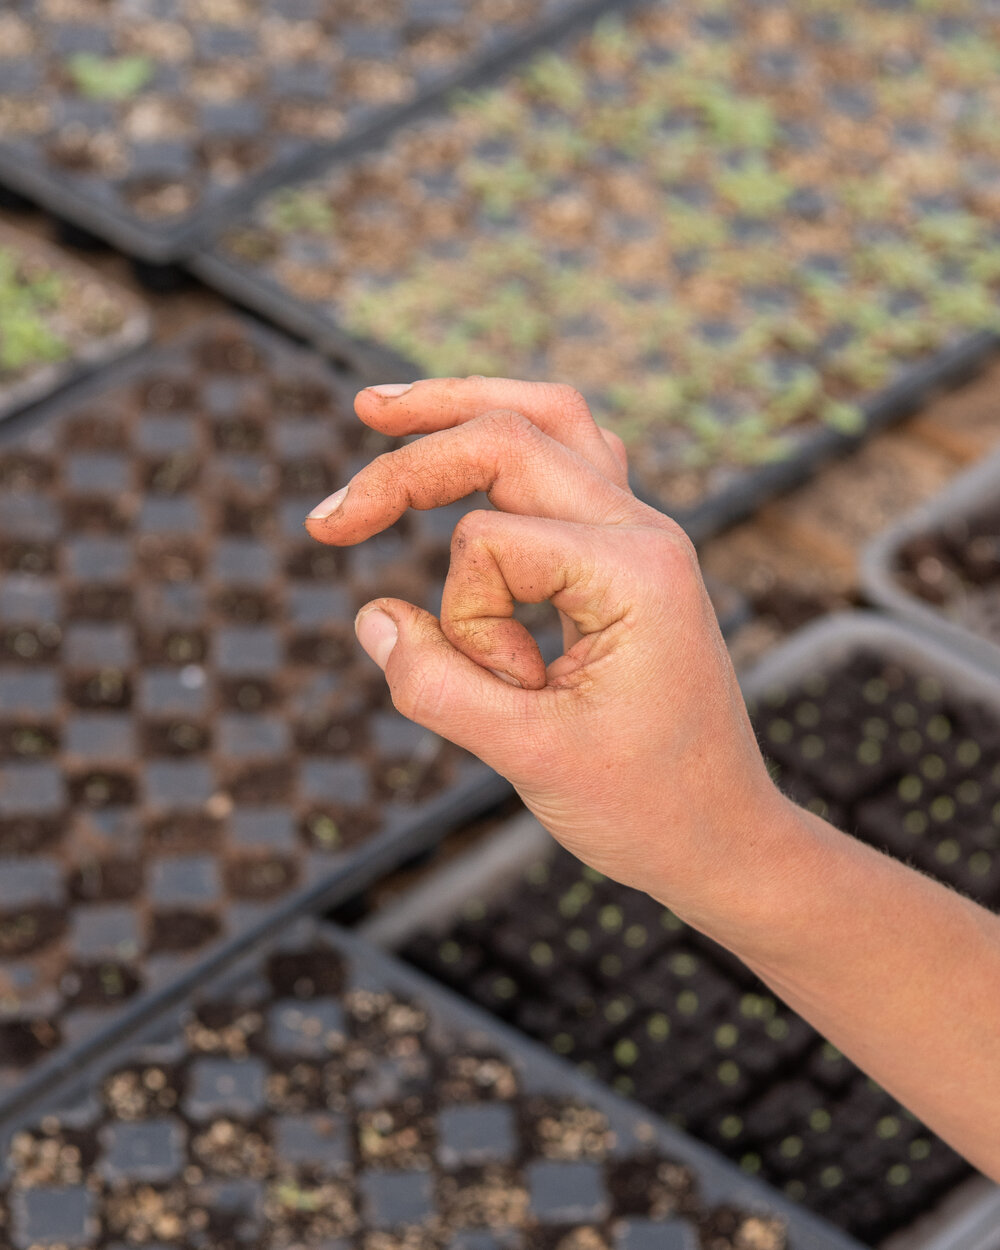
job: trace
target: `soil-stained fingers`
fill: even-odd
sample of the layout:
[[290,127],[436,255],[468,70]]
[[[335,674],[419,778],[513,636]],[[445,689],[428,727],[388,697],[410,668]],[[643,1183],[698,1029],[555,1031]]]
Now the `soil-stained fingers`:
[[408,386],[369,387],[358,394],[354,406],[360,419],[377,430],[394,435],[419,434],[451,428],[500,409],[520,413],[551,438],[576,451],[616,485],[628,490],[627,466],[623,462],[621,450],[611,446],[596,423],[585,400],[573,387],[557,383],[539,383],[497,378],[471,377],[421,380]]
[[[524,689],[539,690],[548,684],[550,675],[530,633],[513,618],[514,602],[536,603],[549,599],[578,630],[579,644],[588,654],[564,657],[556,663],[563,678],[613,646],[613,628],[634,610],[643,580],[630,577],[622,562],[622,548],[629,540],[625,531],[562,522],[529,516],[514,516],[475,510],[461,519],[453,535],[451,561],[442,599],[441,628],[446,638],[464,655]],[[642,529],[634,529],[636,555],[641,558]]]
[[[501,511],[596,525],[640,524],[669,526],[673,523],[603,475],[586,458],[550,437],[517,412],[492,412],[455,428],[436,432],[376,458],[352,479],[345,495],[341,491],[316,507],[305,523],[312,537],[331,545],[355,544],[390,526],[410,507],[422,510],[449,504],[477,491],[487,491],[491,502]],[[609,455],[614,455],[597,433]]]

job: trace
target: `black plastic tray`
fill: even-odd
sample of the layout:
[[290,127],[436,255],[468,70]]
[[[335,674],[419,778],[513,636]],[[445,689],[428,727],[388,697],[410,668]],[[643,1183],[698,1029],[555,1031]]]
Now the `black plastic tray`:
[[[864,427],[858,434],[845,434],[826,426],[801,437],[792,455],[736,474],[730,483],[692,508],[674,507],[670,499],[651,493],[633,473],[631,485],[638,497],[671,515],[698,544],[748,517],[769,500],[796,487],[830,461],[848,454],[873,434],[915,414],[940,391],[960,386],[981,371],[1000,346],[1000,337],[988,330],[968,335],[924,361],[905,369],[894,383],[863,403]],[[374,342],[356,340],[319,312],[295,300],[274,283],[247,270],[222,255],[203,250],[188,265],[200,278],[237,302],[311,342],[330,359],[356,369],[368,383],[411,381],[422,376],[422,368]]]
[[0,248],[37,259],[59,276],[80,286],[87,284],[101,288],[122,307],[123,323],[111,334],[93,338],[74,354],[65,359],[42,365],[19,382],[0,387],[0,421],[45,399],[141,347],[150,336],[151,325],[148,309],[138,297],[45,242],[0,223]]
[[[852,1064],[843,1073],[821,1062],[821,1040],[788,1014],[788,1030],[780,1042],[762,1037],[751,1061],[752,1028],[736,1010],[744,993],[756,993],[753,977],[728,954],[682,926],[657,938],[659,909],[642,895],[608,883],[592,885],[587,918],[576,921],[560,913],[564,902],[572,904],[578,888],[557,868],[551,843],[534,821],[526,817],[460,861],[446,867],[368,921],[361,931],[374,941],[405,952],[454,986],[594,1068],[604,1080],[621,1082],[665,1116],[689,1108],[691,1089],[659,1079],[657,1058],[642,1055],[638,1069],[617,1058],[617,1040],[640,1038],[644,1015],[653,1010],[667,1014],[678,1055],[708,1067],[715,1025],[735,1019],[745,1037],[740,1060],[756,1074],[749,1089],[737,1090],[727,1108],[690,1112],[687,1127],[732,1150],[765,1153],[753,1130],[731,1140],[725,1121],[731,1111],[745,1119],[762,1095],[814,1085],[818,1098],[829,1085],[829,1106],[836,1127],[838,1099],[864,1097],[864,1083]],[[904,625],[870,614],[850,613],[816,622],[776,649],[747,676],[742,686],[750,702],[762,701],[775,687],[792,691],[807,678],[837,670],[844,660],[858,653],[874,654],[939,681],[960,708],[986,708],[995,738],[1000,724],[1000,681]],[[821,775],[800,776],[782,753],[782,778],[795,798],[874,841],[879,839],[854,816],[895,781],[864,777],[865,791],[848,802],[842,787],[825,789]],[[985,1229],[1000,1207],[1000,1189],[966,1197],[968,1168],[956,1164],[937,1178],[937,1194],[956,1214],[942,1211],[936,1247],[950,1245],[949,1236],[966,1228]],[[674,953],[694,958],[706,966],[698,991],[711,1003],[717,995],[729,1004],[709,1019],[701,1047],[691,1041],[695,1023],[686,1023],[668,1001],[667,986],[680,984],[665,968]],[[933,858],[934,839],[923,849],[902,845],[902,806],[897,834],[886,838],[896,854],[917,859],[920,867],[960,886],[961,879]],[[885,1202],[878,1212],[863,1214],[868,1227],[898,1222],[900,1213]],[[564,932],[576,922],[591,935],[592,945],[585,952],[567,943]],[[517,886],[537,890],[518,929]],[[652,936],[632,950],[620,935],[633,924]],[[604,908],[618,913],[617,928],[592,936]],[[549,945],[557,963],[533,966],[533,944]],[[923,1248],[922,1215],[902,1244]],[[992,762],[983,716],[976,712],[987,770]],[[527,877],[537,885],[525,886],[525,871],[545,861],[552,876]],[[602,1018],[602,1007],[632,1002],[627,1014]],[[993,870],[988,905],[1000,899],[1000,874]],[[521,1017],[517,985],[526,993],[533,1015]],[[653,999],[650,980],[665,984],[662,1009]],[[606,953],[619,959],[618,970],[605,970],[598,960]],[[989,807],[997,798],[1000,772],[986,788]],[[595,1014],[577,1017],[584,998],[596,1002]],[[818,1164],[803,1176],[817,1193]],[[554,987],[564,972],[568,991],[564,999]],[[493,982],[502,974],[511,984],[493,994]],[[821,1163],[824,1146],[818,1139],[809,1149]],[[673,1040],[663,1045],[660,1062],[671,1056]],[[888,1096],[878,1116],[894,1114]],[[797,1131],[787,1126],[766,1130],[779,1135]],[[878,1166],[902,1161],[890,1153]],[[957,862],[959,869],[970,848],[967,844]],[[692,1081],[710,1094],[707,1081]],[[473,954],[479,941],[485,954]],[[448,954],[438,941],[452,944]]]
[[[651,481],[651,475],[659,471],[657,464],[667,460],[671,455],[669,443],[656,449],[655,455],[651,454],[650,480],[645,483],[637,480],[636,487],[649,500],[664,508],[679,520],[697,542],[747,515],[764,501],[777,493],[792,487],[801,481],[825,461],[848,451],[857,445],[859,440],[899,419],[918,410],[932,395],[937,389],[955,385],[968,377],[984,363],[986,358],[1000,343],[1000,339],[995,332],[984,330],[979,332],[961,329],[955,324],[951,337],[938,323],[934,328],[936,336],[934,341],[942,345],[940,350],[921,358],[914,357],[906,365],[900,365],[898,373],[892,373],[888,382],[875,393],[871,393],[860,401],[862,419],[859,431],[853,434],[842,433],[830,425],[822,425],[811,420],[807,428],[797,431],[793,425],[787,430],[789,454],[781,458],[752,468],[727,468],[715,475],[709,494],[689,504],[679,498],[673,499],[665,496],[670,487],[660,487]],[[267,276],[267,266],[272,261],[266,261],[257,266],[250,262],[242,262],[235,253],[236,248],[230,249],[224,239],[219,239],[213,246],[201,249],[191,262],[191,266],[201,277],[235,299],[258,311],[263,315],[277,320],[288,328],[308,339],[329,355],[350,362],[370,381],[409,381],[416,377],[423,376],[426,366],[407,359],[402,359],[398,350],[387,350],[386,344],[367,337],[360,338],[348,332],[344,326],[336,320],[336,313],[326,311],[323,302],[325,297],[323,284],[319,286],[314,302],[310,302],[308,290],[301,296],[294,295],[289,287],[282,287],[280,281]],[[486,211],[480,202],[452,184],[454,180],[430,161],[419,174],[401,181],[400,202],[409,205],[408,197],[412,192],[415,204],[420,204],[422,196],[427,196],[430,202],[441,209],[442,219],[447,224],[449,212],[454,211],[461,215],[462,225],[456,226],[453,233],[463,248],[467,247],[473,252],[479,237],[466,221],[464,214],[468,212],[474,214]],[[679,58],[678,71],[683,82],[688,80],[683,76],[704,72],[706,91],[719,85],[724,90],[727,85],[720,75],[720,81],[716,82],[710,70],[693,69],[692,65],[700,66],[702,62],[685,63],[681,49],[681,41],[698,29],[697,23],[703,19],[704,26],[712,29],[715,22],[722,28],[722,52],[732,51],[732,46],[725,44],[726,39],[733,40],[734,21],[731,17],[678,12],[674,15],[679,26],[677,31],[665,34],[661,41],[657,35],[651,39],[652,48],[650,63],[640,66],[643,71],[648,70],[652,74],[661,73],[663,63],[673,65],[672,58]],[[621,220],[617,221],[612,217],[606,221],[602,221],[600,231],[581,227],[575,234],[568,230],[565,242],[558,234],[554,226],[550,226],[547,233],[540,231],[534,233],[534,227],[529,225],[525,232],[527,238],[534,246],[550,250],[556,257],[561,254],[555,250],[559,246],[566,246],[571,256],[576,256],[576,260],[571,259],[566,262],[567,269],[574,272],[574,265],[579,266],[582,273],[586,271],[586,261],[587,249],[594,251],[605,245],[611,246],[605,236],[611,234],[613,228],[619,226],[625,238],[632,239],[629,233],[630,219],[623,210]],[[326,231],[321,228],[312,232],[304,230],[300,241],[303,245],[301,251],[280,253],[279,258],[305,275],[312,276],[310,265],[310,249],[314,246],[318,248],[322,259],[316,262],[323,270],[323,277],[328,277],[336,285],[338,266],[345,263],[344,259],[324,250]],[[518,151],[517,135],[497,126],[498,134],[495,143],[490,141],[490,127],[485,122],[474,131],[478,147],[474,146],[469,149],[472,159],[478,159],[480,146],[483,150],[483,162],[499,159],[502,167],[504,161],[511,161],[516,175],[517,169],[516,159],[524,155]],[[744,237],[755,240],[759,236],[754,233],[754,226],[763,227],[765,241],[743,246],[775,250],[781,249],[781,231],[786,222],[798,220],[796,208],[790,215],[781,216],[782,209],[774,220],[754,221],[737,220],[734,214],[725,217],[726,229],[731,230],[733,238]],[[624,161],[624,176],[629,174],[629,162],[636,160],[629,153],[627,143],[615,144],[599,132],[599,137],[593,141],[593,169],[588,169],[588,174],[608,167],[617,172]],[[693,133],[695,140],[703,137],[700,131],[684,132],[689,100],[672,101],[671,107],[675,109],[678,115],[667,114],[661,117],[654,112],[658,119],[655,124],[664,126],[662,144],[658,147],[652,144],[644,158],[650,161],[662,151],[665,158],[670,155],[674,132],[667,123],[675,122],[680,123],[680,130],[690,139]],[[610,112],[608,116],[613,117],[622,83],[612,77],[606,85],[599,74],[595,71],[592,84],[588,79],[588,90],[593,87],[592,99],[589,95],[588,100],[599,118],[599,111],[606,103]],[[848,225],[848,242],[843,245],[844,254],[851,254],[855,247],[860,250],[881,234],[883,226],[891,236],[890,222],[865,223],[851,220]],[[679,175],[671,180],[665,173],[663,181],[677,197],[683,199],[685,191],[692,196],[697,192],[705,193],[702,198],[692,200],[694,204],[712,203],[711,198],[705,199],[709,194],[705,184],[712,181],[707,176],[700,181],[701,174],[684,174],[693,185],[686,185],[683,178]],[[529,111],[529,118],[536,115],[540,126],[548,123],[548,112],[554,112],[562,126],[575,126],[582,119],[573,110],[575,106],[568,106],[566,111],[560,113],[559,106],[533,102],[529,106],[537,111],[532,115]],[[342,157],[332,160],[324,157],[308,172],[308,177],[303,179],[302,185],[306,190],[317,179],[322,180],[333,168],[342,166]],[[790,135],[787,141],[787,150],[779,144],[784,154],[799,152],[809,145],[809,140],[792,137],[797,120],[794,113],[780,119],[783,126],[787,125]],[[553,194],[562,194],[582,186],[589,191],[589,185],[574,172],[561,178],[553,175],[551,179],[554,189]],[[722,140],[717,155],[718,164],[724,167],[729,160],[734,167],[741,167],[748,153],[737,146],[731,151]],[[435,246],[439,245],[447,256],[447,245],[453,241],[451,228],[446,225],[441,227],[441,238],[433,234],[434,226],[427,227],[432,236],[428,241],[429,254],[433,255]],[[373,164],[373,168],[365,172],[377,180],[384,174],[389,183],[394,186],[394,149],[389,150],[384,168]],[[807,177],[798,189],[807,200],[820,200],[822,206],[816,210],[822,218],[825,211],[822,207],[826,188],[811,185]],[[948,142],[953,136],[940,116],[928,120],[930,128],[938,127],[945,128],[943,133],[934,133],[934,143],[948,151]],[[830,164],[836,172],[845,173],[849,158],[836,143],[831,142]],[[247,229],[248,238],[254,234],[256,227],[261,227],[264,236],[274,233],[263,215],[256,216],[250,215],[242,223]],[[537,168],[531,153],[526,157],[528,174],[542,179],[542,187],[548,186],[547,178],[550,172],[539,157]],[[811,348],[800,353],[790,353],[802,363],[812,362],[821,357],[820,371],[827,370],[823,348]],[[387,231],[405,229],[406,210],[398,209],[390,212],[383,228]],[[772,107],[781,94],[774,84],[778,79],[768,76],[766,71],[760,70],[762,89],[765,81],[770,94],[763,96]],[[376,266],[371,266],[370,282],[366,278],[365,293],[373,299],[380,295],[379,276]],[[746,306],[742,306],[732,315],[735,322],[742,324],[745,319],[759,316],[765,323],[767,318],[764,312],[750,311],[749,300]],[[653,209],[640,208],[636,210],[639,229],[638,239],[643,239],[641,228],[650,226],[650,222],[656,219]],[[529,196],[524,212],[526,220],[533,222],[535,213],[542,207],[542,194],[538,193],[534,199]],[[364,214],[368,207],[363,188],[360,192],[364,205],[345,230],[349,234],[364,223]],[[934,19],[929,19],[926,28],[921,27],[921,40],[929,47],[933,47],[936,36],[934,32]],[[498,238],[503,239],[507,237],[508,223],[500,206],[496,211]],[[653,5],[646,17],[652,21],[658,16],[671,17],[672,11],[669,5],[662,6],[662,11]],[[791,362],[782,356],[787,350],[787,346],[773,344],[767,349],[772,354],[767,358],[781,357],[785,366]],[[411,256],[422,255],[418,239],[414,239],[412,249],[407,242],[405,266],[409,266]],[[643,183],[638,196],[650,197],[656,195],[654,178]],[[886,280],[872,298],[873,302],[886,296],[893,287],[893,282]],[[602,183],[600,190],[625,199],[631,192],[609,185],[605,188]],[[816,34],[815,45],[807,49],[807,56],[814,59],[820,54],[817,50],[826,37]],[[447,137],[454,140],[461,147],[461,126],[451,128],[445,126]],[[806,133],[811,134],[820,124],[819,116],[810,116],[807,120]],[[691,245],[690,250],[696,259],[699,251],[713,254],[713,246]],[[859,327],[852,342],[856,345],[863,345],[867,331]],[[834,339],[845,328],[825,325],[824,332]],[[347,199],[354,195],[353,184],[348,180],[340,190]],[[438,192],[434,186],[434,180],[440,175],[448,185],[445,190]],[[704,45],[695,50],[704,52],[707,60],[714,48],[708,39]],[[489,243],[491,222],[487,221],[481,228],[481,236]],[[654,370],[665,373],[669,372],[669,361],[660,360]],[[637,259],[633,266],[636,272],[631,274],[634,283],[637,275],[641,278],[645,275]],[[391,299],[393,294],[392,282],[388,281],[382,298]],[[838,258],[823,255],[822,259],[836,269]],[[739,62],[740,72],[746,71],[753,63],[748,53],[747,63]],[[793,61],[796,54],[790,47],[782,49],[781,55],[791,57]],[[642,324],[636,309],[629,314],[635,319],[629,325]],[[850,385],[851,394],[864,388],[861,381]],[[919,193],[918,189],[907,187],[908,194],[914,199]],[[836,91],[836,84],[829,83],[818,89]],[[437,151],[433,141],[442,136],[431,133],[431,151]],[[606,377],[603,382],[594,382],[594,386],[599,389],[608,387]],[[754,40],[741,31],[745,43],[754,46]],[[831,108],[835,113],[844,104],[831,101]],[[811,210],[807,207],[802,210],[806,218],[812,221]],[[835,22],[835,15],[826,15],[822,21]],[[818,146],[824,141],[815,135],[811,141]],[[653,254],[658,255],[657,247],[666,246],[659,238]],[[640,26],[636,38],[641,41],[645,34]],[[643,293],[644,298],[649,298],[651,289],[648,285]],[[624,280],[615,278],[620,287],[629,286]],[[831,395],[839,393],[835,378]],[[669,358],[669,350],[665,346],[661,356]],[[836,375],[836,363],[831,362],[831,374]],[[676,268],[686,257],[678,254]],[[783,286],[787,280],[783,277],[774,279]],[[989,222],[985,215],[982,219],[984,231]],[[417,132],[406,130],[406,134],[417,138]],[[587,385],[578,379],[578,383],[586,393]],[[440,280],[447,283],[447,268]],[[519,209],[512,212],[515,225]],[[626,369],[621,381],[629,381]],[[423,220],[414,207],[415,219]],[[511,234],[515,241],[519,237],[516,230]],[[796,102],[801,98],[793,92],[792,97]],[[663,281],[669,286],[672,280],[665,277]],[[761,401],[766,412],[766,395]],[[668,81],[669,75],[663,72],[664,81]],[[516,203],[517,190],[511,193]],[[664,336],[669,339],[669,330],[664,330]],[[653,286],[661,280],[657,274]],[[630,134],[626,123],[624,135]],[[828,178],[834,178],[837,173],[829,173]],[[738,235],[738,230],[745,228],[743,235]],[[335,227],[328,233],[335,237]],[[697,259],[692,262],[697,273]],[[469,219],[478,223],[478,218],[474,216]],[[728,291],[729,298],[733,299],[733,291]],[[749,291],[751,286],[749,280],[745,285]],[[660,130],[654,130],[656,135],[659,140]],[[690,23],[689,28],[684,27],[685,20]],[[984,324],[986,320],[984,316],[978,324]],[[396,135],[397,139],[402,143],[402,136]],[[801,247],[808,247],[804,239]],[[840,256],[839,260],[842,264],[845,256]],[[798,15],[793,15],[792,20],[798,20]],[[788,279],[789,291],[793,284]],[[576,166],[570,165],[571,170],[576,171]],[[435,199],[439,194],[441,198],[439,203]],[[801,73],[803,67],[801,63],[798,68]],[[946,31],[941,37],[949,37]],[[734,383],[732,391],[738,390]],[[585,345],[585,338],[579,341]],[[656,98],[651,97],[655,106]],[[902,356],[906,352],[900,348]],[[691,332],[688,326],[685,333]],[[900,142],[909,142],[901,138]],[[520,274],[514,274],[520,280]],[[715,275],[710,275],[710,282]],[[921,214],[926,215],[922,208]],[[570,377],[566,380],[576,380]]]
[[[800,485],[828,462],[851,452],[873,434],[915,414],[940,391],[958,387],[981,371],[1000,346],[1000,337],[988,330],[966,335],[949,347],[902,371],[891,385],[863,402],[864,426],[858,434],[846,434],[825,426],[800,437],[793,455],[737,473],[727,485],[692,508],[674,507],[670,499],[653,494],[634,473],[630,484],[639,498],[671,515],[696,543],[701,543],[751,515],[767,501]],[[421,367],[372,341],[353,338],[323,314],[292,298],[276,284],[218,253],[208,250],[199,252],[188,264],[195,274],[223,294],[308,341],[333,360],[357,370],[367,383],[408,382],[424,375]]]
[[[0,585],[0,839],[4,957],[0,964],[0,1108],[23,1102],[124,1022],[141,1018],[257,934],[280,927],[296,914],[340,902],[509,794],[510,786],[478,761],[407,721],[392,709],[383,678],[357,647],[350,621],[361,600],[393,591],[437,607],[457,508],[418,514],[383,537],[341,553],[320,546],[300,529],[305,512],[374,452],[391,445],[352,417],[347,380],[271,331],[233,318],[203,322],[176,344],[141,355],[6,427],[0,438],[0,498],[7,574]],[[264,527],[246,536],[240,528],[255,515]]]
[[[531,1202],[532,1245],[549,1245],[574,1227],[625,1221],[626,1246],[696,1246],[694,1223],[728,1207],[786,1226],[789,1250],[859,1250],[853,1242],[662,1123],[600,1087],[358,939],[331,928],[305,923],[206,984],[180,1009],[166,1012],[137,1035],[124,1036],[103,1056],[5,1124],[1,1138],[5,1161],[13,1140],[19,1163],[0,1174],[1,1200],[16,1247],[60,1236],[72,1245],[95,1245],[97,1233],[88,1231],[88,1209],[103,1196],[135,1194],[152,1183],[163,1194],[187,1163],[198,1165],[199,1179],[184,1180],[186,1194],[214,1220],[236,1199],[241,1219],[259,1220],[263,1184],[253,1185],[253,1164],[214,1173],[194,1134],[212,1120],[296,1142],[256,1176],[313,1192],[324,1177],[343,1185],[364,1226],[433,1228],[449,1202],[443,1185],[432,1195],[430,1170],[493,1186],[496,1193],[525,1183]],[[74,1177],[72,1158],[59,1160],[55,1177],[27,1182],[46,1139],[64,1130],[68,1142],[79,1143],[100,1124],[99,1145]],[[620,1185],[636,1165],[653,1173],[659,1161],[672,1161],[680,1212],[649,1218],[654,1186],[645,1182],[623,1199]],[[426,1158],[401,1160],[389,1127],[378,1128],[378,1117],[435,1115],[450,1111],[448,1123],[432,1118]],[[153,1129],[147,1156],[135,1148],[135,1115],[114,1112],[130,1094],[126,1076],[115,1091],[111,1078],[142,1065],[165,1074],[136,1091]],[[588,1144],[562,1160],[533,1125],[558,1124],[564,1114],[588,1118]],[[326,1073],[323,1092],[289,1115],[287,1094],[271,1082],[306,1088],[310,1068]],[[458,1061],[492,1060],[494,1088],[478,1086]],[[388,1028],[394,1041],[380,1054],[364,1039]],[[507,1245],[498,1219],[495,1243],[484,1233],[459,1245]],[[243,1052],[222,1037],[226,1025],[250,1038]],[[339,1036],[362,1052],[360,1062],[344,1063]],[[183,1114],[194,1126],[188,1139],[178,1121]]]
[[[49,165],[33,139],[0,141],[0,182],[45,207],[59,219],[69,221],[148,263],[163,264],[183,259],[258,194],[302,173],[326,149],[355,154],[377,144],[395,125],[418,116],[453,89],[474,84],[503,69],[545,41],[623,0],[537,0],[537,12],[530,26],[475,50],[465,59],[419,83],[415,98],[401,105],[373,106],[347,122],[346,133],[338,140],[278,138],[264,167],[230,184],[215,182],[190,212],[158,223],[147,221],[124,202],[114,182],[95,176],[74,176]],[[442,2],[443,17],[434,14],[434,3],[421,4],[431,23],[448,28],[447,5]],[[29,21],[34,0],[16,0],[14,7]],[[36,65],[29,57],[26,64],[12,63],[14,70],[35,71]],[[78,28],[68,21],[65,33],[68,48]],[[70,95],[51,106],[72,108],[76,98]],[[220,26],[223,35],[234,37],[232,27]],[[82,25],[82,36],[90,36],[90,27]],[[295,4],[285,6],[286,11],[294,14]],[[309,5],[302,5],[302,12],[308,17]]]
[[1000,496],[1000,454],[993,454],[949,484],[942,492],[889,527],[866,547],[861,558],[862,587],[872,603],[929,632],[961,653],[972,656],[995,672],[1000,672],[1000,644],[970,630],[938,608],[909,591],[900,582],[896,574],[901,549],[912,539],[939,531],[996,503]]

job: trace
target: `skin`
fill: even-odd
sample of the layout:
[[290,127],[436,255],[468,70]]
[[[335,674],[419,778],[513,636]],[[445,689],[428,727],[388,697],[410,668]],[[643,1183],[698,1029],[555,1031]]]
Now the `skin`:
[[[740,957],[796,1010],[983,1172],[1000,1182],[1000,919],[797,807],[774,787],[764,763],[690,543],[674,521],[633,498],[621,441],[596,425],[582,397],[566,386],[469,377],[362,390],[355,404],[361,421],[387,434],[425,436],[373,461],[307,519],[309,534],[328,545],[357,544],[393,523],[407,508],[430,509],[482,489],[497,510],[469,512],[454,533],[440,620],[400,600],[377,599],[361,610],[355,623],[360,643],[385,673],[395,705],[403,714],[474,753],[513,783],[527,806],[564,846],[603,874],[645,891]],[[512,617],[514,602],[552,600],[563,618],[565,653],[546,668],[531,637]]]

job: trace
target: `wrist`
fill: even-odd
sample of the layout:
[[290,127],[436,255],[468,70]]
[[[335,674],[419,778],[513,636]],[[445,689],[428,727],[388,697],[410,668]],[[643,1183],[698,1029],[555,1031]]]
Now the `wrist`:
[[731,826],[727,837],[716,841],[712,861],[699,873],[697,887],[680,893],[670,884],[648,891],[659,901],[676,912],[680,918],[749,963],[784,963],[799,943],[810,913],[809,889],[825,876],[823,866],[841,843],[852,841],[828,824],[795,804],[773,786],[764,798],[747,807],[748,817],[741,825]]

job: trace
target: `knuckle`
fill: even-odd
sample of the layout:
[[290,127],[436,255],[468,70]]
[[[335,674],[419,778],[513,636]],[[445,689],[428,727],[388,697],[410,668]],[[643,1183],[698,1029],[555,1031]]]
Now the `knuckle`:
[[627,447],[622,437],[608,427],[599,427],[603,437],[611,449],[617,451],[623,460],[627,460]]
[[501,409],[487,414],[480,419],[492,435],[507,444],[516,444],[535,436],[537,429],[527,417],[515,410]]
[[482,509],[475,509],[463,515],[456,524],[452,536],[451,547],[453,554],[462,552],[488,533],[492,524],[494,514]]
[[661,572],[673,581],[680,579],[688,580],[697,576],[698,560],[695,548],[685,531],[673,521],[656,534],[654,542],[657,563]]
[[553,398],[563,419],[577,423],[594,424],[589,405],[581,392],[570,384],[560,383],[552,383]]

